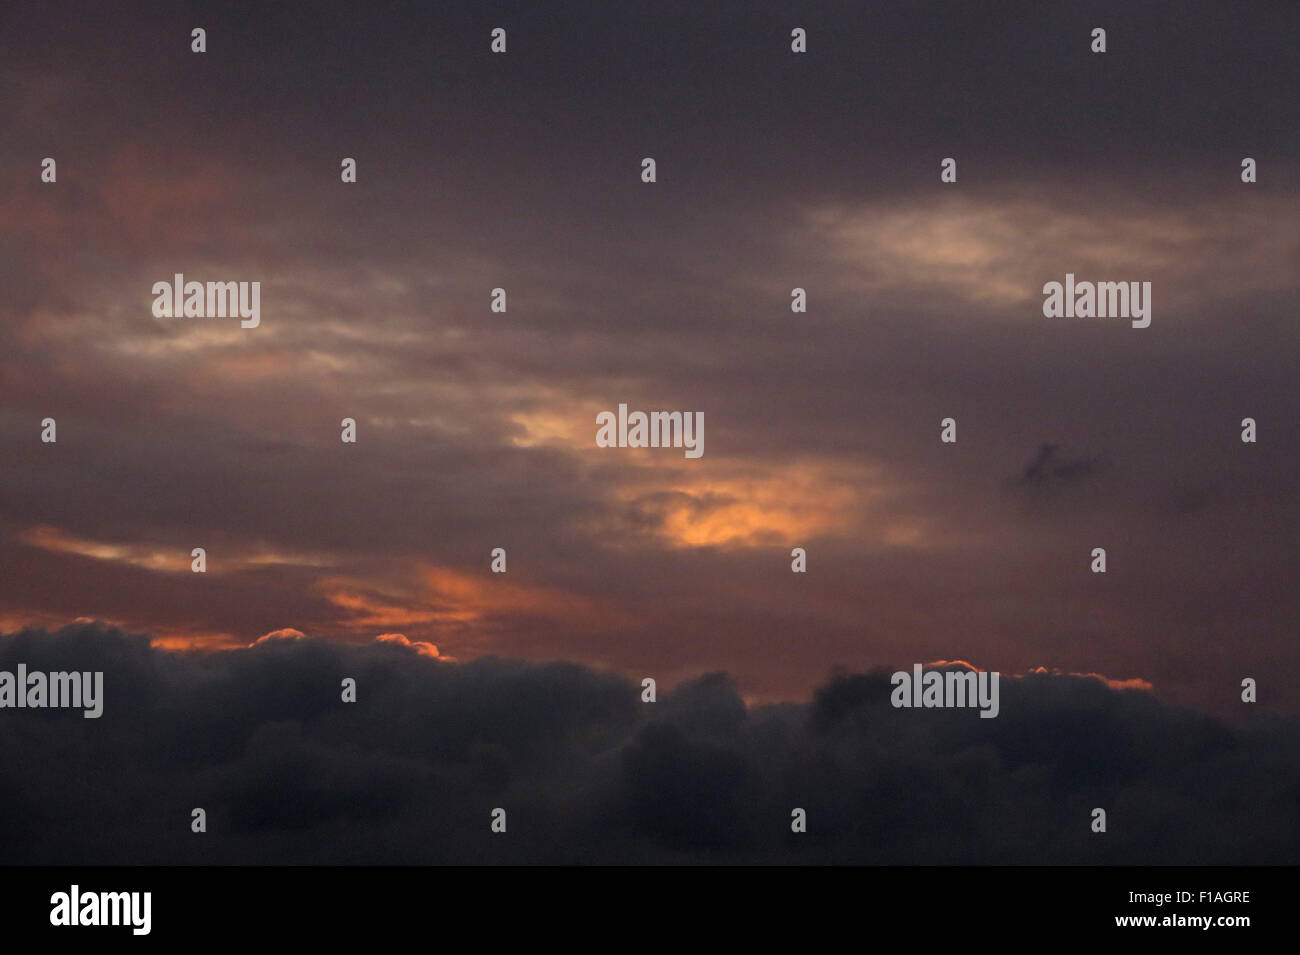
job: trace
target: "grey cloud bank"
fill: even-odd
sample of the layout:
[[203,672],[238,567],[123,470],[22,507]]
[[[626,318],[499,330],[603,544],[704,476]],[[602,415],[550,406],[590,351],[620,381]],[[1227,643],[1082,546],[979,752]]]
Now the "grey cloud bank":
[[[564,663],[536,665],[496,658],[447,665],[394,643],[349,647],[314,639],[270,639],[244,651],[181,655],[150,648],[146,638],[87,623],[51,633],[28,631],[0,636],[0,667],[17,655],[48,668],[67,667],[70,657],[104,670],[121,699],[96,722],[6,711],[0,718],[28,720],[21,733],[0,732],[0,764],[24,769],[0,776],[0,864],[579,862],[1294,864],[1300,857],[1300,824],[1293,807],[1300,776],[1300,725],[1295,717],[1262,717],[1240,727],[1086,678],[1039,675],[1002,681],[999,718],[985,721],[966,711],[894,709],[888,672],[836,675],[808,703],[747,707],[725,674],[698,677],[646,705],[635,682]],[[1110,826],[1104,836],[1089,832],[1090,811],[1105,806]],[[357,679],[357,703],[341,704],[338,689],[344,675]],[[488,831],[493,807],[509,812],[508,833]],[[192,806],[207,809],[208,832],[190,832]],[[807,810],[807,833],[790,832],[792,808]]]

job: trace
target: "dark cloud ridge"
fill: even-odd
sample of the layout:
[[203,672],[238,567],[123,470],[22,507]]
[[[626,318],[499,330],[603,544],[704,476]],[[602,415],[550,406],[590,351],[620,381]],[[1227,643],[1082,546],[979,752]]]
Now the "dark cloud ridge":
[[[887,672],[834,675],[808,704],[747,707],[726,674],[709,674],[642,704],[638,685],[570,663],[533,664],[491,657],[462,664],[440,662],[399,644],[348,646],[317,639],[276,639],[236,651],[179,654],[150,647],[149,639],[96,624],[76,624],[51,633],[29,629],[0,637],[0,668],[104,670],[105,715],[88,721],[78,711],[0,710],[0,863],[71,864],[630,862],[1133,864],[1294,864],[1300,856],[1300,737],[1296,716],[1260,718],[1238,727],[1088,678],[1048,675],[1002,681],[1001,716],[982,721],[974,711],[894,710]],[[508,810],[507,834],[489,832],[489,814],[498,805]],[[358,703],[342,704],[339,683],[347,675],[358,681]],[[790,833],[790,811],[797,806],[808,812],[808,833]],[[207,809],[209,832],[190,832],[190,809]],[[1108,810],[1108,833],[1089,832],[1092,808]]]

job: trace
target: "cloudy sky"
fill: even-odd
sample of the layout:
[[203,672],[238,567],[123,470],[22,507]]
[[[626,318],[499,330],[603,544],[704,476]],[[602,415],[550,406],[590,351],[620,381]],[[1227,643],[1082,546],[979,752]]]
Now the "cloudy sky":
[[[621,4],[344,4],[300,10],[220,4],[9,5],[0,16],[0,607],[0,632],[94,620],[151,637],[158,649],[245,647],[275,630],[361,645],[393,633],[461,664],[488,656],[577,663],[623,680],[654,676],[666,687],[725,670],[739,700],[808,702],[831,673],[954,659],[1013,675],[1043,668],[1149,689],[1159,700],[1236,718],[1242,678],[1260,679],[1259,708],[1289,713],[1300,704],[1297,640],[1297,271],[1300,261],[1298,8],[1289,3],[1014,4],[999,13],[975,4]],[[596,447],[595,415],[618,406],[703,412],[705,454]],[[1041,287],[1065,277],[1152,282],[1152,324],[1043,317]],[[153,317],[151,286],[178,273],[197,281],[261,281],[261,322]],[[491,548],[508,550],[508,574],[489,573]],[[488,52],[494,26],[507,28],[508,54]],[[807,548],[808,573],[791,574],[790,548]],[[941,418],[957,419],[958,443],[940,444]],[[1108,52],[1089,52],[1092,27],[1108,29]],[[789,52],[794,26],[808,30],[808,54]],[[1089,572],[1092,547],[1107,549],[1108,573]],[[958,160],[958,183],[939,182],[942,158]],[[190,550],[207,549],[207,574],[190,573]],[[194,26],[206,28],[208,53],[189,52]],[[340,182],[342,158],[357,159],[358,183]],[[808,313],[790,312],[793,287],[807,289]],[[57,444],[40,442],[42,418],[57,419]],[[641,158],[656,158],[658,182],[641,183]],[[492,288],[507,289],[508,312],[489,311]],[[342,418],[358,421],[357,444],[340,442]],[[1258,421],[1258,443],[1239,440],[1243,417]],[[57,159],[57,184],[38,179],[45,156]],[[1240,182],[1245,156],[1258,161],[1258,183]]]

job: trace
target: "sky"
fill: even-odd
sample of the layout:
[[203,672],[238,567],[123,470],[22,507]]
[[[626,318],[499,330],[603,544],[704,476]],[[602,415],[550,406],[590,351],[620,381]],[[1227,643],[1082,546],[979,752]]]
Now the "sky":
[[[460,666],[497,657],[688,689],[723,673],[735,700],[806,705],[843,675],[946,659],[1008,674],[1094,674],[1093,682],[1237,721],[1242,678],[1259,680],[1259,710],[1297,710],[1297,314],[1300,255],[1298,8],[1292,3],[928,4],[565,3],[323,4],[306,10],[232,4],[7,4],[0,27],[0,633],[101,625],[147,638],[156,652],[248,648],[266,634],[310,638]],[[178,273],[197,281],[261,281],[261,321],[153,317],[151,286]],[[595,415],[618,408],[703,412],[705,452],[597,447]],[[1152,325],[1043,316],[1044,282],[1151,281]],[[790,53],[793,27],[808,30],[808,53]],[[508,30],[507,54],[489,52],[495,26]],[[1107,53],[1089,51],[1094,26],[1107,28]],[[958,182],[940,182],[942,158],[957,159]],[[191,573],[191,548],[206,548],[207,573]],[[42,158],[57,159],[57,183],[40,182]],[[942,418],[957,420],[957,443],[940,443]],[[1106,548],[1107,573],[1090,572],[1092,548]],[[207,53],[190,52],[194,26],[207,29]],[[357,159],[357,183],[340,181],[342,158]],[[791,573],[793,547],[807,550],[807,574]],[[1258,182],[1241,182],[1242,157],[1257,160]],[[808,312],[791,312],[792,288],[807,289]],[[339,440],[343,417],[357,421],[356,444]],[[489,571],[494,547],[508,553],[506,574]],[[57,443],[39,440],[44,417],[57,420]],[[1257,420],[1258,441],[1241,442],[1242,418]],[[657,182],[641,182],[642,158],[657,160]],[[507,312],[489,310],[495,287],[507,289]]]

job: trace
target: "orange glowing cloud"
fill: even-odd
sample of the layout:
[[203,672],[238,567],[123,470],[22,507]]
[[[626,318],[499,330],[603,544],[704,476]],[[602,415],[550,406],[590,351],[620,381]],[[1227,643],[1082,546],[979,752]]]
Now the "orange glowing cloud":
[[928,547],[940,540],[923,516],[898,514],[889,504],[903,489],[891,484],[883,464],[826,460],[771,463],[764,460],[709,457],[708,468],[683,460],[681,451],[656,448],[601,448],[595,444],[597,411],[607,410],[600,402],[550,391],[547,408],[514,412],[509,419],[518,432],[510,439],[516,447],[561,447],[591,466],[606,466],[617,453],[619,468],[611,494],[631,520],[616,527],[589,528],[605,540],[629,539],[648,526],[664,545],[675,548],[745,548],[806,543],[813,537],[843,534],[893,547]]
[[805,544],[814,537],[849,535],[888,546],[925,546],[934,538],[921,519],[889,514],[888,501],[894,496],[880,468],[806,462],[776,466],[747,462],[743,472],[732,468],[713,468],[707,475],[687,468],[663,469],[662,481],[653,472],[638,485],[617,490],[616,497],[641,517],[649,517],[657,535],[672,548],[708,547],[741,548]]
[[398,633],[382,633],[375,638],[375,642],[398,645],[412,648],[421,655],[439,659],[443,661],[454,662],[454,658],[448,657],[441,654],[438,647],[432,643],[424,641],[411,641],[405,635]]
[[1153,692],[1154,688],[1153,684],[1140,678],[1133,678],[1120,680],[1111,678],[1095,672],[1082,673],[1076,672],[1065,672],[1055,669],[1049,669],[1042,666],[1030,669],[1029,674],[1034,675],[1062,675],[1095,679],[1116,690],[1138,690],[1146,692]]
[[305,634],[301,631],[294,628],[284,628],[269,632],[257,638],[251,646],[271,642],[285,640],[293,641],[305,639]]
[[[547,586],[506,580],[503,575],[485,572],[476,574],[420,562],[402,574],[378,579],[331,577],[320,579],[315,586],[330,603],[349,614],[341,625],[350,631],[383,629],[385,638],[407,638],[400,631],[429,631],[485,634],[494,631],[506,618],[544,620],[563,623],[570,631],[626,626],[629,622],[626,614],[602,602]],[[435,644],[430,643],[433,653],[445,659]]]
[[[1032,675],[1049,675],[1078,677],[1098,680],[1114,690],[1138,690],[1146,692],[1154,692],[1153,684],[1139,678],[1117,680],[1095,672],[1081,673],[1040,667],[1031,668],[1026,674],[1017,674],[1005,673],[1001,675],[1011,679],[1017,679]],[[940,660],[922,665],[927,668],[958,666],[978,672],[983,672],[982,669],[964,660]]]

